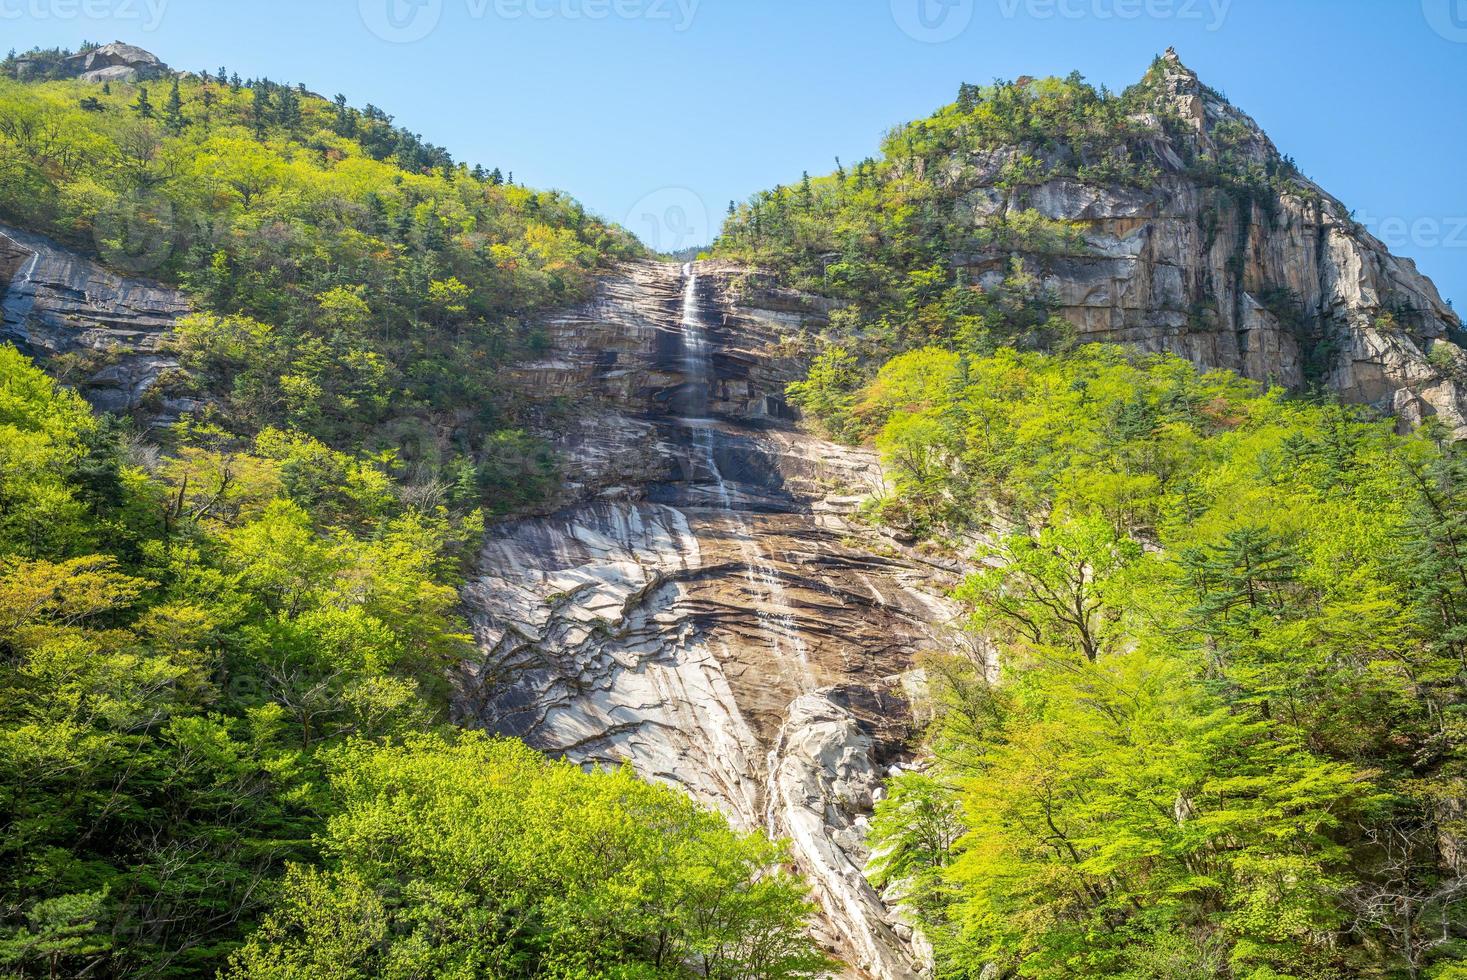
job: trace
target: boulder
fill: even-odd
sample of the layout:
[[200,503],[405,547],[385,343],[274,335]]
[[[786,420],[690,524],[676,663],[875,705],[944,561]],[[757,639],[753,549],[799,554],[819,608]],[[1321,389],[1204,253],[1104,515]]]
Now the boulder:
[[81,80],[89,82],[132,82],[152,80],[165,77],[170,74],[168,67],[156,56],[142,48],[116,41],[87,51],[81,52],[68,59],[68,64]]

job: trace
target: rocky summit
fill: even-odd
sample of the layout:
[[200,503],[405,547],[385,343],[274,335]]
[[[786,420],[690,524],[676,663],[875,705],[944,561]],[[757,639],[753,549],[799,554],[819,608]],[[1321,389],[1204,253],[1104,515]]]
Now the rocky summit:
[[[1082,227],[1087,247],[1070,256],[1037,258],[1045,283],[1083,339],[1122,342],[1181,354],[1200,366],[1225,369],[1297,390],[1318,385],[1396,416],[1408,427],[1437,416],[1460,436],[1467,436],[1467,353],[1460,318],[1411,260],[1393,255],[1322,188],[1301,176],[1296,191],[1242,202],[1187,175],[1187,160],[1228,151],[1259,169],[1278,167],[1283,156],[1253,120],[1201,82],[1172,49],[1163,57],[1158,108],[1186,122],[1187,131],[1155,140],[1150,149],[1167,167],[1148,190],[1068,178],[1010,191],[993,186],[1013,150],[965,162],[982,188],[966,193],[960,205],[974,222],[1024,208]],[[1002,278],[1009,252],[958,255],[957,260],[980,284]],[[1160,128],[1156,119],[1142,119],[1146,126]]]

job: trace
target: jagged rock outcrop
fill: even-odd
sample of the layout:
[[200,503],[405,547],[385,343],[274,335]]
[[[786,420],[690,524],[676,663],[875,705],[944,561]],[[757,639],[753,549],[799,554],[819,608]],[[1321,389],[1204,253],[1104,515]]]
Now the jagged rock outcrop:
[[59,59],[54,52],[39,52],[17,56],[13,62],[16,79],[23,80],[37,77],[50,78],[67,77],[98,84],[111,82],[130,83],[168,78],[175,73],[155,55],[139,47],[119,41],[115,41]]
[[[180,292],[149,281],[117,274],[90,259],[38,235],[0,225],[0,280],[9,284],[0,299],[0,341],[9,341],[81,392],[100,411],[125,412],[140,408],[159,377],[178,365],[161,347],[177,319],[191,309],[188,299]],[[188,410],[188,404],[156,405],[160,413]]]
[[81,80],[94,83],[147,81],[162,78],[170,74],[168,67],[157,56],[141,48],[120,41],[116,41],[72,56],[66,62]]
[[[1231,369],[1249,377],[1297,389],[1316,384],[1336,390],[1347,401],[1369,404],[1398,416],[1405,427],[1436,415],[1460,437],[1467,437],[1467,363],[1460,319],[1411,260],[1397,257],[1353,219],[1345,206],[1300,175],[1279,195],[1251,195],[1199,179],[1194,162],[1228,153],[1238,165],[1276,174],[1287,163],[1255,122],[1206,86],[1169,50],[1160,67],[1155,114],[1139,120],[1161,133],[1160,115],[1181,119],[1185,132],[1151,140],[1149,155],[1164,164],[1160,178],[1146,188],[1059,178],[1038,186],[1000,188],[999,174],[1017,150],[999,151],[957,164],[951,180],[978,186],[964,195],[957,214],[977,226],[996,215],[1031,209],[1053,220],[1076,223],[1084,234],[1085,249],[1025,256],[1083,339],[1123,342],[1177,353],[1204,367]],[[955,257],[977,283],[991,285],[1004,278],[1013,252],[995,249]]]
[[781,393],[801,365],[778,354],[780,338],[821,309],[777,293],[755,294],[780,310],[740,307],[729,295],[734,269],[710,266],[687,278],[677,267],[644,262],[605,282],[597,301],[550,324],[551,352],[522,371],[523,388],[544,398],[574,394],[584,412],[559,441],[570,479],[566,508],[548,516],[515,521],[492,530],[464,596],[482,655],[460,674],[460,718],[584,762],[632,763],[645,775],[679,784],[735,821],[791,838],[794,860],[809,878],[822,911],[820,938],[862,976],[913,977],[922,967],[905,930],[863,877],[865,817],[886,770],[903,757],[913,732],[903,687],[917,653],[965,642],[953,627],[958,611],[944,596],[955,572],[909,553],[852,519],[860,500],[881,491],[881,470],[872,454],[827,444],[795,430]]

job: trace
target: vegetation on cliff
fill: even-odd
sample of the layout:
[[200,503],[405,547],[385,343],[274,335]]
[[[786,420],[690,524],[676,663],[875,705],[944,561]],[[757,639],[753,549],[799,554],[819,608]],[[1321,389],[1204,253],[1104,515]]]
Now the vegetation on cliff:
[[499,171],[460,164],[371,105],[361,110],[268,80],[243,80],[219,71],[137,84],[0,80],[0,218],[96,252],[112,267],[175,281],[197,299],[200,310],[178,337],[185,370],[157,387],[153,395],[194,396],[206,403],[200,418],[245,439],[271,425],[312,436],[351,454],[395,448],[402,480],[471,506],[508,509],[544,489],[543,459],[521,446],[522,406],[503,382],[500,369],[540,343],[526,315],[583,299],[609,262],[643,251],[628,234],[595,218],[563,193],[530,190]]
[[[1070,330],[1049,310],[1037,280],[1043,263],[1089,254],[1083,224],[1053,220],[1024,203],[1030,190],[1062,178],[1105,188],[1148,188],[1167,178],[1181,178],[1211,192],[1207,221],[1246,220],[1255,202],[1269,212],[1282,191],[1305,197],[1318,193],[1240,114],[1220,121],[1203,138],[1178,115],[1174,84],[1200,84],[1175,60],[1159,59],[1139,83],[1119,94],[1087,84],[1080,75],[962,87],[957,101],[925,119],[892,129],[883,142],[880,155],[824,176],[759,193],[745,203],[734,203],[712,254],[774,274],[783,285],[843,301],[820,341],[856,357],[856,367],[866,376],[894,353],[935,343],[989,353],[1001,344],[1037,350],[1055,346]],[[973,290],[964,257],[1008,255],[1012,268],[1001,296]]]
[[396,976],[688,976],[804,976],[823,967],[802,930],[808,910],[803,884],[773,871],[783,852],[757,835],[740,835],[672,790],[639,784],[629,773],[591,774],[543,762],[523,748],[455,734],[445,723],[445,678],[472,650],[456,611],[460,553],[477,545],[483,522],[405,501],[376,460],[349,457],[301,433],[265,428],[245,447],[225,433],[195,425],[177,453],[162,457],[5,347],[0,347],[0,842],[0,972],[7,976],[203,977],[220,970],[268,908],[276,907],[228,972],[235,977]]

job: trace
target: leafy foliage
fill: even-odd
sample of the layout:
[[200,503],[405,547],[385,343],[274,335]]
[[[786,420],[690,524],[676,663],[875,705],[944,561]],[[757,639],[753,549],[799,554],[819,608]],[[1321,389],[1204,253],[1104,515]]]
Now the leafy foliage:
[[292,429],[342,450],[373,452],[402,443],[405,430],[415,433],[402,480],[421,489],[459,484],[460,493],[504,511],[523,501],[499,500],[497,492],[518,493],[519,482],[464,484],[458,471],[484,462],[484,441],[523,429],[523,408],[501,370],[538,341],[526,314],[582,300],[610,261],[641,253],[631,236],[590,216],[569,196],[517,186],[499,173],[464,166],[369,106],[362,111],[266,80],[225,79],[222,71],[149,84],[0,80],[0,217],[97,253],[112,267],[174,281],[197,298],[202,311],[184,323],[176,340],[184,367],[152,393],[197,399],[204,420],[246,439],[269,425]]
[[829,965],[813,951],[803,929],[810,910],[798,881],[775,869],[781,852],[758,834],[740,835],[674,790],[642,783],[628,771],[586,773],[568,763],[552,763],[521,745],[468,735],[451,745],[433,737],[412,740],[399,750],[356,746],[337,757],[331,779],[340,808],[324,836],[327,869],[295,868],[286,882],[281,905],[233,960],[226,976],[240,978],[553,976],[772,978],[824,975]]
[[640,783],[628,772],[592,777],[511,744],[441,737],[446,675],[469,651],[454,609],[461,554],[482,532],[482,519],[403,503],[384,460],[350,458],[305,435],[266,428],[242,451],[224,432],[194,425],[166,459],[126,440],[9,347],[0,354],[0,842],[0,967],[7,975],[191,977],[215,973],[272,905],[276,909],[235,961],[237,976],[684,975],[690,962],[710,977],[811,976],[825,969],[803,932],[809,909],[798,881],[775,870],[782,852],[759,835],[739,835],[677,793]]
[[138,450],[10,348],[0,348],[0,460],[5,476],[0,504],[0,686],[0,960],[13,974],[194,976],[211,971],[258,913],[284,860],[310,858],[319,818],[320,753],[351,738],[383,738],[421,730],[437,721],[444,668],[465,649],[454,611],[455,549],[474,533],[474,521],[451,526],[445,513],[403,508],[382,469],[344,456],[307,437],[263,432],[249,452],[216,448],[220,434],[196,429],[167,461]]
[[894,357],[856,398],[851,413],[884,451],[898,485],[878,515],[935,538],[984,537],[979,570],[958,591],[977,629],[997,644],[999,665],[936,657],[927,664],[937,718],[928,736],[934,762],[928,774],[905,777],[873,822],[877,880],[900,884],[937,947],[942,976],[978,976],[988,964],[1022,977],[1240,977],[1425,976],[1467,957],[1467,883],[1459,866],[1467,672],[1458,646],[1456,544],[1462,519],[1463,451],[1426,430],[1406,439],[1354,409],[1294,402],[1223,373],[1200,375],[1182,361],[1095,345],[1058,356],[1000,351],[988,358],[927,349]]

